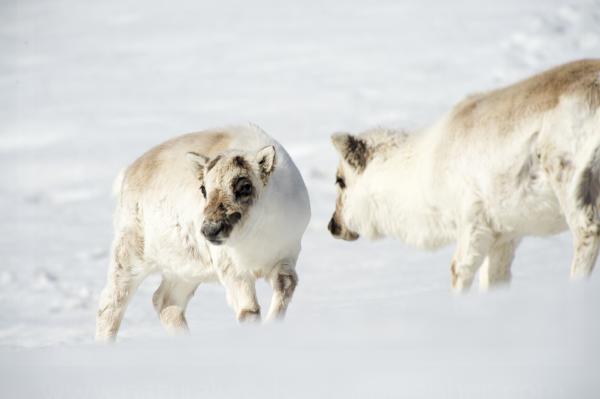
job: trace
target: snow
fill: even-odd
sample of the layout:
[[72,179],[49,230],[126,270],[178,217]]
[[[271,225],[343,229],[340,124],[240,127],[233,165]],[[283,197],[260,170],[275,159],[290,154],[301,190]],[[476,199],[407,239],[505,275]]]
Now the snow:
[[[525,240],[517,253],[512,288],[484,294],[452,295],[449,289],[449,263],[452,247],[433,253],[418,252],[394,241],[344,243],[330,238],[325,227],[333,208],[335,157],[328,135],[339,130],[357,131],[376,125],[414,129],[428,124],[466,94],[502,85],[565,61],[600,55],[600,2],[587,0],[422,1],[305,1],[296,3],[269,1],[178,2],[107,0],[101,2],[10,0],[0,3],[0,256],[0,381],[5,397],[233,397],[329,397],[592,398],[600,395],[600,319],[600,278],[576,284],[567,280],[572,243],[569,234]],[[93,344],[95,307],[105,277],[111,234],[111,183],[121,168],[151,146],[180,133],[245,121],[254,121],[279,140],[295,159],[311,192],[313,218],[306,235],[298,268],[300,283],[286,321],[281,325],[238,326],[225,302],[222,286],[201,285],[187,312],[192,334],[183,340],[165,337],[150,302],[159,278],[146,280],[128,309],[116,347]],[[267,307],[270,292],[262,282],[258,289],[263,308]]]

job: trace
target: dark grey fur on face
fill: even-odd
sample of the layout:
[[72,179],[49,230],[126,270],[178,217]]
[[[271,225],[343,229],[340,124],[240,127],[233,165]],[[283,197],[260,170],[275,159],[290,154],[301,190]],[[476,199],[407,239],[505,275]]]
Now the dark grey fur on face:
[[359,173],[365,169],[371,156],[371,152],[365,140],[347,133],[337,133],[332,136],[332,142],[344,160]]
[[254,199],[255,195],[255,189],[251,181],[248,177],[244,176],[238,176],[233,180],[232,185],[232,189],[236,202],[246,205],[251,205]]
[[243,157],[238,155],[233,158],[233,164],[238,167],[244,169],[249,169],[249,166],[247,162]]

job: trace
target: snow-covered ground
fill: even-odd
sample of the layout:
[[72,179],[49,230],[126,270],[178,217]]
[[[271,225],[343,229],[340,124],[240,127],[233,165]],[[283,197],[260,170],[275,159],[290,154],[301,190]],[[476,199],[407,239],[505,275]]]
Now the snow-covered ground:
[[[333,207],[335,156],[328,137],[335,130],[357,131],[377,124],[414,129],[428,124],[464,95],[510,82],[553,65],[578,58],[600,56],[600,2],[587,0],[326,1],[151,1],[4,0],[0,2],[0,388],[2,397],[124,397],[321,397],[600,398],[600,277],[576,285],[567,280],[572,243],[568,234],[541,239],[526,239],[516,255],[513,286],[508,290],[456,297],[449,292],[450,247],[433,254],[416,251],[393,241],[344,243],[330,238],[325,227]],[[301,282],[285,323],[271,326],[238,326],[225,302],[222,286],[200,286],[187,312],[192,335],[184,339],[166,338],[149,300],[159,279],[146,280],[131,304],[123,324],[119,344],[108,348],[93,344],[94,320],[98,294],[104,283],[111,232],[111,182],[119,169],[151,146],[179,133],[244,121],[255,121],[287,147],[301,169],[312,196],[313,217],[298,267]],[[261,283],[258,290],[265,308],[269,290]]]

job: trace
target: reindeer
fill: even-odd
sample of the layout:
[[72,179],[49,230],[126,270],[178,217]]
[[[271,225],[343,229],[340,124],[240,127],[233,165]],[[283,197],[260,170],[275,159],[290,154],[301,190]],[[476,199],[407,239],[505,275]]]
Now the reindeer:
[[187,331],[186,306],[201,282],[219,282],[225,287],[228,303],[234,310],[239,321],[255,321],[260,319],[260,310],[255,291],[255,279],[264,278],[272,285],[273,293],[268,319],[283,318],[298,280],[295,268],[301,247],[301,239],[311,216],[308,194],[300,173],[283,147],[255,125],[247,125],[187,134],[168,141],[148,151],[127,168],[116,182],[118,201],[114,219],[115,231],[106,286],[101,294],[97,319],[97,340],[114,340],[129,300],[143,279],[153,273],[162,273],[162,282],[153,296],[153,303],[161,322],[168,331],[174,333]]
[[385,236],[395,237],[411,245],[425,249],[434,249],[456,242],[456,248],[450,266],[452,287],[457,293],[469,289],[478,270],[483,265],[479,275],[481,289],[510,282],[513,255],[523,236],[556,234],[568,228],[573,235],[574,253],[570,271],[571,277],[577,279],[591,275],[597,257],[600,241],[600,219],[598,211],[600,190],[600,60],[582,60],[557,67],[507,87],[467,97],[431,127],[416,135],[385,129],[373,129],[359,135],[340,133],[332,135],[333,144],[341,157],[336,177],[337,193],[336,208],[328,227],[333,236],[347,240],[355,240],[361,235],[372,239]]

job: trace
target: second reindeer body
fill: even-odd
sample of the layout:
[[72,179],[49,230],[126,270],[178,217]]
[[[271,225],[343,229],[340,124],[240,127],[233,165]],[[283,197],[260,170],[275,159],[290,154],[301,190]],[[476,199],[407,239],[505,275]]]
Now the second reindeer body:
[[420,134],[412,135],[377,128],[358,136],[342,133],[333,136],[333,141],[342,158],[337,176],[338,194],[336,210],[329,225],[332,235],[349,240],[358,238],[359,234],[368,237],[393,236],[417,247],[433,249],[456,241],[457,247],[451,263],[452,285],[458,291],[468,288],[481,265],[480,284],[484,286],[510,281],[510,266],[519,241],[523,236],[555,234],[569,228],[573,235],[575,252],[571,267],[572,277],[588,276],[593,269],[600,242],[600,218],[598,212],[600,192],[600,61],[586,60],[564,65],[505,88],[468,97],[432,127]]

